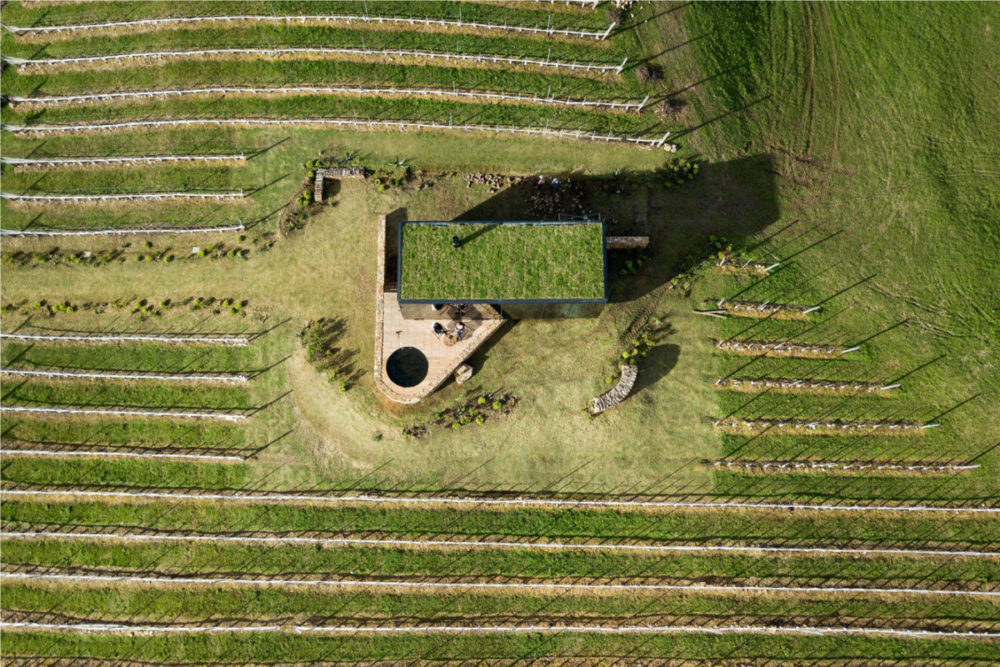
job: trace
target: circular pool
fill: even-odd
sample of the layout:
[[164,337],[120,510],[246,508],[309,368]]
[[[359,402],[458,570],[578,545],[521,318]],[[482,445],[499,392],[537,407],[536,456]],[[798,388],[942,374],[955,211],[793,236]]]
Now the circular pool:
[[393,352],[388,358],[386,364],[386,370],[389,380],[398,386],[406,388],[418,385],[426,378],[429,366],[427,358],[420,350],[414,347],[404,347]]

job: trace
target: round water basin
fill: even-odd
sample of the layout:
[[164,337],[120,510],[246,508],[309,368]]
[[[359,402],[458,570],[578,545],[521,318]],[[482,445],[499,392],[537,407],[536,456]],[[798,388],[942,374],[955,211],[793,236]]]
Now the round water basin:
[[406,388],[418,385],[426,378],[429,366],[427,357],[418,349],[414,347],[404,347],[393,352],[388,358],[386,364],[386,371],[389,379],[398,386]]

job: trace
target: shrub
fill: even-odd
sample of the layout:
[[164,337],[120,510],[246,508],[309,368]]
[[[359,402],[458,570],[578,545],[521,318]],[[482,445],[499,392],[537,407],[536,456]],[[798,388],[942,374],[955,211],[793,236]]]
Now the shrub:
[[666,119],[670,119],[676,116],[687,104],[679,98],[671,97],[662,100],[654,105],[653,109],[656,114],[662,118]]
[[663,76],[662,69],[657,65],[648,62],[644,62],[635,69],[636,76],[639,83],[646,84],[648,83],[662,80]]

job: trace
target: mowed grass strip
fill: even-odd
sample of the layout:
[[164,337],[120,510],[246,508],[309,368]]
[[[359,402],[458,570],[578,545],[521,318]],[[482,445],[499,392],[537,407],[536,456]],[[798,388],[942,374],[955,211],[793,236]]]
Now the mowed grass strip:
[[831,396],[796,394],[786,394],[762,391],[754,395],[755,400],[751,403],[747,395],[733,392],[720,392],[718,396],[720,415],[736,416],[747,419],[781,417],[779,418],[856,421],[928,421],[935,415],[927,413],[926,409],[915,413],[906,411],[908,406],[874,396]]
[[71,461],[44,459],[15,458],[5,462],[4,481],[7,485],[31,484],[84,485],[120,484],[136,488],[155,486],[167,478],[180,487],[242,488],[257,477],[243,464],[214,463],[169,462],[154,460],[81,460]]
[[847,461],[881,462],[885,463],[900,460],[908,460],[969,465],[981,461],[969,452],[968,443],[958,441],[946,431],[932,429],[926,437],[901,440],[891,437],[868,436],[860,437],[839,436],[835,437],[812,437],[772,436],[757,438],[727,435],[722,436],[723,455],[757,459],[780,458],[792,459],[801,458]]
[[205,348],[144,345],[86,346],[41,346],[13,342],[3,344],[0,362],[4,366],[59,368],[84,371],[95,370],[131,370],[170,373],[231,372],[251,373],[264,367],[258,351],[253,348],[223,347]]
[[2,520],[20,525],[47,525],[52,529],[68,524],[97,528],[115,526],[166,531],[193,530],[208,534],[258,531],[338,534],[344,532],[408,538],[453,539],[498,536],[529,541],[574,541],[622,543],[645,541],[668,544],[736,544],[789,546],[882,547],[1000,550],[1000,526],[996,521],[963,517],[933,518],[890,514],[857,516],[825,515],[821,518],[799,517],[789,512],[753,512],[742,510],[677,512],[657,517],[627,512],[462,511],[295,507],[274,505],[228,505],[224,509],[214,504],[172,502],[168,513],[159,505],[87,502],[47,504],[11,499],[0,506]]
[[318,576],[333,579],[418,580],[449,581],[459,578],[472,580],[549,581],[576,578],[575,582],[664,582],[724,584],[889,587],[896,584],[919,588],[992,590],[1000,579],[1000,563],[983,559],[942,561],[937,559],[822,557],[789,557],[678,554],[665,559],[639,554],[489,550],[462,552],[356,547],[318,548],[292,545],[276,548],[237,544],[158,544],[84,543],[61,541],[5,541],[2,552],[5,563],[12,567],[21,564],[92,568],[133,574],[155,564],[155,571],[193,576],[263,576],[286,575],[292,578]]
[[970,506],[989,506],[996,503],[995,478],[987,467],[958,474],[932,475],[913,477],[900,477],[892,474],[838,475],[821,475],[813,473],[779,475],[764,475],[725,470],[712,472],[716,492],[760,499],[779,497],[809,498],[817,500],[835,498],[842,502],[855,502],[861,504],[875,500],[917,503],[928,503],[959,498]]
[[457,636],[443,643],[440,635],[393,637],[341,637],[332,643],[329,638],[276,635],[251,636],[135,637],[8,632],[5,637],[5,651],[9,657],[32,655],[138,659],[162,662],[190,661],[197,663],[228,661],[235,664],[410,659],[415,655],[434,655],[436,659],[485,659],[514,654],[522,659],[557,657],[564,662],[567,656],[619,657],[629,660],[646,657],[667,657],[698,659],[767,658],[792,661],[803,655],[842,659],[846,656],[862,659],[920,659],[930,654],[941,660],[994,660],[996,647],[993,643],[962,640],[922,640],[850,637],[716,636],[645,636],[638,647],[634,637],[582,636]]
[[[128,194],[134,192],[172,192],[227,191],[243,190],[249,192],[263,184],[255,175],[244,174],[242,170],[222,167],[206,167],[193,164],[189,166],[173,166],[169,165],[153,166],[137,170],[96,171],[61,171],[47,173],[39,180],[39,174],[12,169],[4,165],[4,191],[22,194],[62,193],[101,194]],[[190,203],[173,203],[174,208],[191,207]],[[151,202],[147,206],[168,205]],[[72,202],[65,202],[64,207],[74,206]]]
[[310,119],[333,118],[371,120],[415,121],[476,125],[529,127],[587,131],[596,133],[635,137],[662,134],[660,122],[654,119],[635,115],[513,104],[481,104],[407,98],[298,96],[269,99],[251,99],[161,100],[141,105],[119,105],[53,109],[37,115],[20,116],[9,111],[3,115],[5,123],[16,126],[94,124],[119,121],[211,118],[215,119],[266,118]]
[[241,448],[247,445],[249,440],[243,429],[203,422],[181,424],[162,420],[131,420],[111,419],[91,422],[78,420],[36,419],[12,419],[6,420],[5,435],[15,440],[40,443],[65,444],[77,443],[95,445],[120,446],[156,446]]
[[160,409],[189,408],[199,408],[240,411],[254,408],[247,387],[221,387],[205,385],[179,387],[149,383],[124,383],[99,380],[78,381],[61,379],[42,383],[33,379],[23,382],[9,383],[15,386],[6,389],[3,402],[10,405],[21,404],[90,407],[136,407]]
[[[699,616],[698,620],[716,624],[748,622],[748,617],[837,617],[848,623],[865,618],[871,627],[913,625],[917,627],[996,624],[997,605],[985,600],[959,599],[901,598],[890,601],[873,598],[826,599],[724,596],[715,594],[695,595],[664,595],[653,601],[629,596],[536,598],[521,596],[488,596],[472,594],[454,597],[434,595],[360,595],[335,592],[322,593],[268,589],[257,591],[231,589],[142,591],[127,587],[80,588],[69,598],[62,589],[9,581],[2,586],[6,610],[51,610],[70,616],[137,622],[145,618],[162,622],[203,621],[207,619],[279,619],[285,623],[319,622],[323,619],[348,621],[404,619],[446,623],[475,619],[482,623],[497,622],[566,620],[599,623],[595,616],[624,623],[645,624],[660,616]],[[833,618],[825,622],[838,624]]]
[[[205,28],[189,31],[133,34],[114,37],[93,37],[48,43],[44,54],[37,54],[37,45],[21,42],[5,31],[0,40],[6,54],[27,59],[71,58],[129,53],[180,52],[219,48],[302,47],[354,48],[368,50],[395,50],[469,54],[610,65],[618,66],[625,57],[625,49],[615,42],[586,43],[537,39],[512,33],[502,36],[494,34],[478,36],[458,34],[450,35],[417,31],[369,31],[358,25],[351,28],[326,28],[291,26],[245,26],[228,30]],[[337,60],[361,62],[369,59],[365,55],[323,56],[322,61]],[[92,69],[114,68],[114,60],[106,65],[89,63],[70,67]],[[469,64],[468,68],[499,68],[485,62]],[[567,70],[564,74],[587,77],[585,70]],[[622,81],[636,86],[635,77],[621,77]],[[441,61],[412,61],[416,64],[435,65]],[[294,56],[274,56],[283,61],[298,59]],[[399,56],[387,56],[383,61],[399,61]],[[251,56],[236,56],[243,61],[257,60]],[[596,73],[599,78],[611,80],[618,78]],[[3,77],[14,76],[9,69]]]
[[[578,299],[600,300],[605,297],[605,279],[603,226],[599,223],[546,224],[407,223],[402,226],[400,299],[477,300],[555,300]],[[452,247],[452,237],[458,237],[462,246],[457,249]]]
[[[3,228],[25,229],[32,220],[45,221],[45,228],[79,230],[94,229],[210,227],[269,220],[273,219],[260,203],[250,197],[240,200],[231,200],[224,204],[206,200],[181,203],[175,201],[147,202],[139,200],[121,203],[115,202],[81,205],[70,202],[47,202],[42,205],[9,205],[6,200],[0,206]],[[179,256],[187,256],[195,245],[203,246],[207,243],[187,243],[195,239],[189,237],[178,237]],[[129,175],[122,172],[123,184],[128,182]],[[229,231],[229,238],[237,240],[237,234]],[[12,238],[10,242],[24,242]],[[95,239],[86,239],[92,244]]]
[[595,100],[642,99],[634,86],[627,86],[619,81],[601,81],[562,74],[557,70],[543,74],[506,69],[501,70],[357,63],[343,62],[245,60],[236,62],[217,62],[209,66],[202,62],[177,62],[164,67],[137,67],[133,64],[111,71],[81,72],[39,75],[3,75],[3,82],[8,86],[10,95],[22,97],[91,94],[100,91],[126,92],[131,91],[237,86],[282,87],[301,85],[347,85],[357,87],[397,87],[506,92],[510,94],[548,96]]

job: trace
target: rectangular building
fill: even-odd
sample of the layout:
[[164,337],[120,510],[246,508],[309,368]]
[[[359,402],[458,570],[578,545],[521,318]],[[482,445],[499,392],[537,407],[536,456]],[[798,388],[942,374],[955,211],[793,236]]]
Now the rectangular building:
[[441,317],[438,307],[488,304],[514,319],[548,317],[585,317],[599,314],[608,297],[605,229],[602,221],[574,221],[508,222],[486,221],[464,222],[407,221],[399,224],[397,264],[398,298],[404,318],[437,319]]

